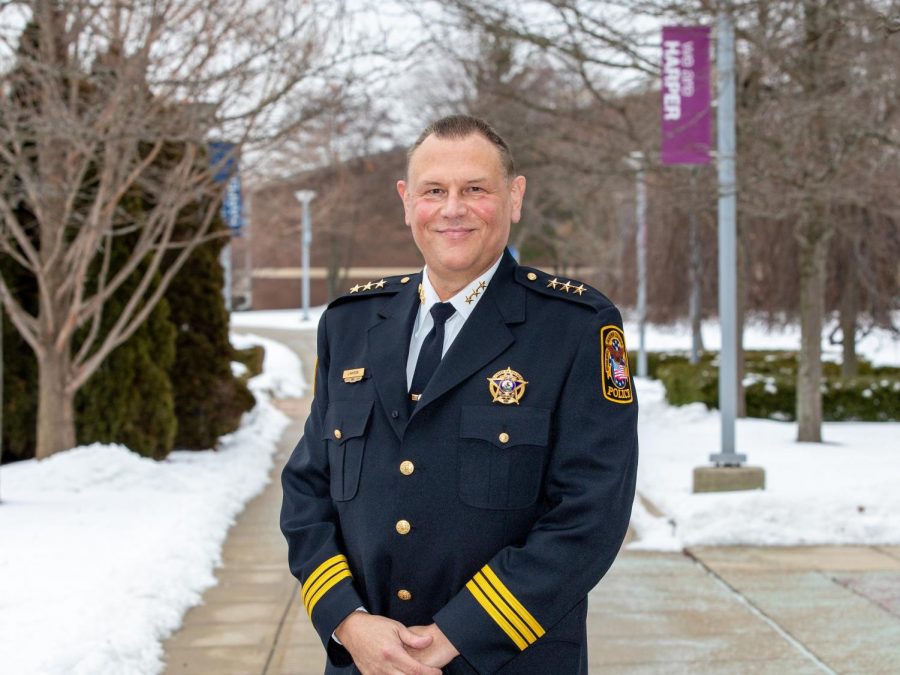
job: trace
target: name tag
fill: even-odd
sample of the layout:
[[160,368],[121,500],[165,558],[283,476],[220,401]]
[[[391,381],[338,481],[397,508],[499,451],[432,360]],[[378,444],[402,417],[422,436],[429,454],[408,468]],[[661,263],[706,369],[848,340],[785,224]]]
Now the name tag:
[[353,383],[361,381],[363,379],[365,372],[365,368],[357,368],[353,369],[343,370],[343,380],[347,383]]

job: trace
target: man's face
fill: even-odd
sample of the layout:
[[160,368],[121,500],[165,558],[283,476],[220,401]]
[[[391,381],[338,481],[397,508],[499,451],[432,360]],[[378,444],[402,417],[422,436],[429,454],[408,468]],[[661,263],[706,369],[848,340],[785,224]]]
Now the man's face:
[[409,162],[408,181],[398,181],[397,188],[404,205],[405,219],[426,262],[432,282],[439,291],[456,291],[490,267],[500,255],[508,240],[511,223],[519,221],[526,180],[522,175],[510,180],[505,177],[498,150],[491,142],[479,134],[472,134],[464,138],[443,139],[430,135],[414,152]]

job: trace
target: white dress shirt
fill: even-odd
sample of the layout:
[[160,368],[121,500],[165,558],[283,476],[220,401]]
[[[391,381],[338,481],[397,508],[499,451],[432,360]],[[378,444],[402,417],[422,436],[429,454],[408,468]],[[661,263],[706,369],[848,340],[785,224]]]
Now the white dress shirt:
[[[487,287],[498,267],[502,256],[489,269],[446,301],[452,304],[456,311],[445,323],[444,341],[441,356],[445,355],[467,319],[474,309]],[[424,299],[420,304],[411,335],[407,363],[407,390],[411,386],[419,354],[424,340],[435,325],[430,310],[435,304],[441,301],[430,281],[427,266],[423,269],[422,280],[422,292],[419,297]]]

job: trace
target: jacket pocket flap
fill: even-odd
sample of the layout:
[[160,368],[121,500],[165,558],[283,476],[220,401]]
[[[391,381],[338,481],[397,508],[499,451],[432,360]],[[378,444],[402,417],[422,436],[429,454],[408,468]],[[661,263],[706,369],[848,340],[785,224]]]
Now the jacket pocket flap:
[[549,440],[550,410],[540,408],[504,406],[462,406],[461,415],[461,437],[486,441],[501,449],[519,445],[529,445],[546,446]]
[[355,401],[334,401],[328,404],[322,432],[322,439],[343,443],[350,439],[362,436],[365,432],[373,405],[372,401],[365,402]]

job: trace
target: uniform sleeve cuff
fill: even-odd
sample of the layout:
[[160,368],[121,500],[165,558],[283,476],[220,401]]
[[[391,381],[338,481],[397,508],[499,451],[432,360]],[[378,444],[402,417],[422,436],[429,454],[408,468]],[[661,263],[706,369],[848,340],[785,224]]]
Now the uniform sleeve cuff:
[[464,588],[433,617],[435,622],[466,661],[479,673],[494,673],[523,650],[508,636],[488,614],[468,589]]
[[355,589],[351,580],[346,579],[328,591],[327,595],[314,605],[311,617],[313,625],[327,651],[330,660],[335,666],[348,665],[352,661],[346,649],[331,638],[339,624],[349,615],[364,604]]

